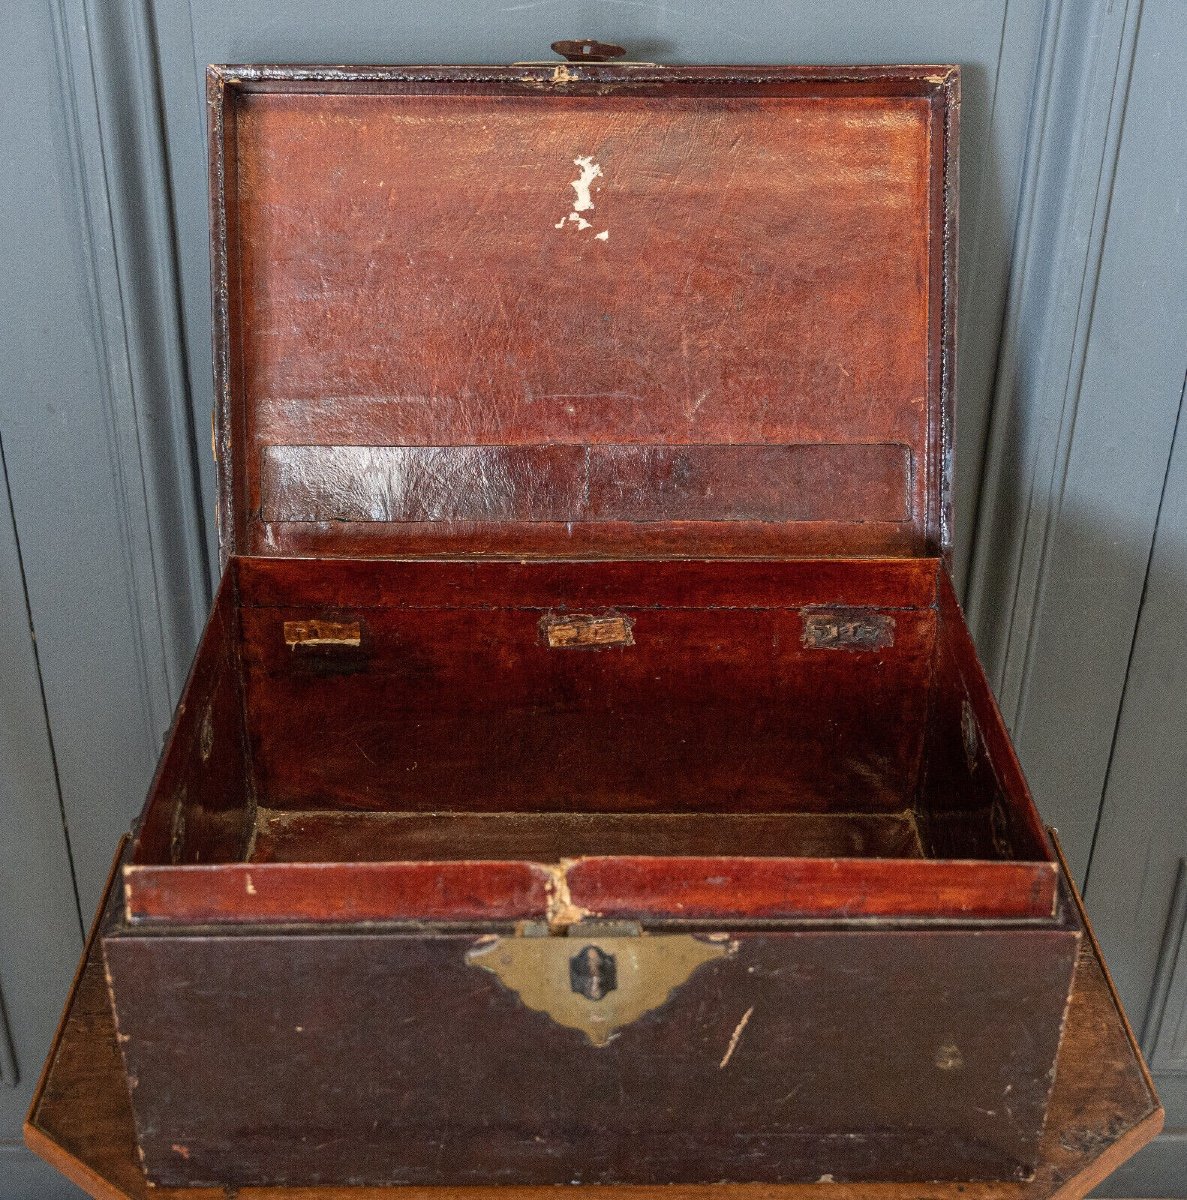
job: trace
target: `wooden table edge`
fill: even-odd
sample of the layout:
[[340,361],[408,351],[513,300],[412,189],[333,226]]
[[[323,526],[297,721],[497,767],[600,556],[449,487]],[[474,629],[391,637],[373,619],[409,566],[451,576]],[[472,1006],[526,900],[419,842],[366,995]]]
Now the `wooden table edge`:
[[22,1129],[23,1138],[27,1148],[97,1200],[127,1200],[126,1196],[111,1185],[90,1167],[62,1148],[36,1125],[36,1116],[41,1105],[50,1074],[57,1060],[59,1051],[74,1008],[81,981],[94,949],[130,837],[126,835],[119,841],[101,893],[101,901],[93,918],[47,1055],[41,1070]]
[[1079,1200],[1101,1183],[1122,1164],[1151,1142],[1162,1132],[1165,1122],[1165,1110],[1158,1098],[1154,1083],[1129,1019],[1121,1004],[1115,984],[1086,911],[1083,899],[1071,873],[1056,828],[1047,826],[1060,867],[1080,916],[1084,933],[1103,976],[1114,1008],[1155,1105],[1149,1114],[1126,1132],[1081,1172],[1067,1181],[1051,1196],[1049,1200]]

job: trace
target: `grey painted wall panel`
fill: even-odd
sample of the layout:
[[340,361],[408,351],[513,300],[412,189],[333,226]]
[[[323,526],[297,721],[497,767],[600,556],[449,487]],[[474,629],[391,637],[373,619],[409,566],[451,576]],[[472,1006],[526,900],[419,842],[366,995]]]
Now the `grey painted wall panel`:
[[0,676],[0,820],[4,829],[0,842],[0,1003],[12,1058],[4,1062],[0,1090],[0,1142],[20,1137],[20,1129],[82,947],[82,932],[54,770],[53,754],[41,691],[17,544],[7,497],[7,483],[0,446]]
[[64,802],[70,823],[84,907],[95,906],[117,832],[137,813],[172,702],[165,680],[156,596],[145,606],[137,592],[146,568],[142,514],[144,495],[134,420],[130,433],[119,412],[119,375],[113,364],[122,344],[113,340],[106,308],[120,300],[104,294],[103,246],[92,238],[102,229],[87,210],[74,116],[75,80],[69,75],[55,6],[12,5],[5,14],[14,60],[2,83],[9,153],[15,165],[1,181],[5,229],[17,232],[6,255],[5,352],[0,361],[0,422],[17,531],[23,556]]
[[1098,277],[1140,3],[1093,3],[1053,0],[1045,23],[1029,138],[1025,193],[1017,222],[1006,324],[1003,329],[967,601],[968,615],[1008,720],[1016,715],[1049,541],[1058,536],[1059,497],[1057,484],[1067,461],[1091,319],[1092,295]]
[[[49,5],[11,7],[4,22],[13,58],[0,86],[0,102],[6,115],[5,168],[0,175],[0,226],[6,231],[0,388],[0,803],[5,837],[0,838],[0,985],[18,1073],[15,1087],[0,1087],[0,1195],[55,1198],[78,1193],[35,1164],[18,1144],[21,1126],[83,942],[57,776],[67,783],[75,810],[100,817],[92,831],[93,875],[102,876],[113,819],[128,813],[129,758],[141,757],[152,739],[147,723],[136,721],[140,683],[121,693],[119,685],[137,659],[126,638],[103,645],[112,613],[121,611],[126,630],[134,623],[120,571],[111,564],[119,542],[110,532],[123,519],[116,508],[95,517],[91,508],[104,494],[90,482],[110,473],[105,425],[86,418],[104,392],[99,370],[105,353],[89,303],[92,273],[81,232],[68,125],[73,104],[59,71],[60,30]],[[53,745],[38,665],[55,673]],[[22,564],[13,509],[28,539]],[[112,705],[131,694],[131,720]],[[85,820],[76,837],[86,843]]]
[[1180,153],[1187,142],[1187,91],[1181,56],[1168,53],[1184,15],[1178,0],[1146,0],[1138,33],[1098,278],[1090,299],[1087,343],[1065,470],[1057,482],[1058,526],[1049,541],[1039,601],[1029,629],[1030,647],[1014,720],[1017,745],[1045,815],[1062,829],[1077,874],[1086,864],[1129,661],[1129,633],[1135,626],[1181,393],[1187,342],[1187,297],[1184,293],[1182,249],[1187,243],[1187,178]]
[[[1125,1168],[1114,1186],[1134,1195],[1187,1196],[1187,1075],[1171,1031],[1187,1019],[1183,906],[1174,904],[1175,886],[1187,848],[1187,429],[1182,414],[1187,365],[1187,289],[1182,268],[1187,236],[1187,103],[1182,56],[1174,49],[1181,34],[1182,7],[1170,0],[1146,0],[1136,49],[1109,229],[1110,248],[1102,267],[1086,381],[1108,392],[1090,412],[1094,425],[1114,438],[1086,460],[1095,466],[1094,486],[1103,498],[1081,508],[1117,540],[1104,546],[1103,585],[1115,589],[1118,578],[1141,614],[1129,655],[1109,668],[1124,681],[1117,727],[1102,748],[1108,779],[1086,883],[1086,899],[1123,1000],[1141,1031],[1167,1113],[1167,1134]],[[1095,580],[1084,578],[1087,563],[1056,578],[1080,581],[1083,606],[1091,602]],[[1072,594],[1064,597],[1065,617],[1082,630],[1089,621]],[[1139,559],[1148,526],[1155,527],[1152,555],[1144,566]],[[1157,477],[1169,443],[1173,447],[1163,480]],[[1128,470],[1141,478],[1138,484],[1122,476]]]
[[[1179,862],[1187,848],[1187,508],[1187,423],[1180,421],[1159,519],[1157,535],[1115,743],[1097,843],[1088,877],[1087,895],[1100,937],[1123,998],[1138,1023],[1143,1017],[1162,953],[1169,967],[1180,948],[1178,930],[1171,929],[1164,946],[1162,935],[1172,915],[1172,903]],[[1167,996],[1172,1021],[1174,1007],[1187,1004],[1187,995],[1181,992]],[[1179,1113],[1168,1113],[1170,1123],[1187,1126],[1187,1103]],[[1147,1042],[1153,1044],[1158,1030],[1148,1023]]]
[[0,1142],[17,1138],[82,947],[82,932],[55,778],[53,755],[30,628],[16,538],[8,505],[4,463],[0,454],[0,656],[5,678],[0,688],[0,816],[5,835],[0,838],[0,996],[13,1052],[0,1093]]
[[[1151,1071],[1159,1076],[1173,1074],[1187,1077],[1187,858],[1180,858],[1177,865],[1173,898],[1169,908],[1152,991],[1142,1032],[1143,1049]],[[1177,762],[1183,782],[1187,785],[1187,762]]]
[[212,597],[206,542],[207,511],[200,498],[198,458],[207,434],[202,424],[195,428],[188,393],[186,352],[179,321],[179,296],[167,166],[169,151],[163,128],[157,40],[147,0],[110,5],[87,0],[59,0],[64,20],[64,57],[78,84],[75,115],[83,133],[78,150],[92,243],[101,242],[113,268],[98,278],[104,293],[118,296],[119,308],[108,315],[107,352],[113,383],[111,409],[124,456],[137,463],[142,497],[125,501],[141,541],[134,562],[146,612],[143,623],[160,626],[160,654],[168,711],[183,681]]
[[0,1146],[0,1200],[85,1200],[85,1193],[66,1180],[46,1164],[21,1147],[11,1146]]

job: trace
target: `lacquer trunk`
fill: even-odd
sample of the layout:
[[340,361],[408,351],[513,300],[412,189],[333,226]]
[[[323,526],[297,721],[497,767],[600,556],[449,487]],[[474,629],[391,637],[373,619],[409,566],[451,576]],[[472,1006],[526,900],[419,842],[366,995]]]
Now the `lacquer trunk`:
[[967,630],[948,574],[958,81],[955,67],[681,68],[581,63],[490,68],[212,67],[210,99],[222,584],[103,932],[103,948],[145,1174],[161,1185],[654,1183],[1026,1179],[1034,1172],[1081,930]]

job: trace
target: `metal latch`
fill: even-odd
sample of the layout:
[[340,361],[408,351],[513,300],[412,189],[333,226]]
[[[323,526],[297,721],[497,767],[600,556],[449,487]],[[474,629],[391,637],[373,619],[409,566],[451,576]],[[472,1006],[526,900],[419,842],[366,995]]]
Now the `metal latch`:
[[[629,61],[622,58],[627,52],[625,48],[612,43],[603,43],[593,39],[564,39],[552,42],[550,48],[555,52],[563,56],[568,62],[607,65],[618,67],[655,67],[660,65],[652,62]],[[511,64],[518,67],[556,65],[551,61],[521,61]]]
[[486,937],[466,953],[467,963],[490,971],[529,1008],[546,1015],[559,1024],[582,1032],[594,1046],[605,1046],[619,1030],[661,1006],[706,963],[733,955],[738,947],[727,935],[675,934],[647,934],[634,922],[584,920],[572,924],[559,936],[544,922],[528,922],[513,936]]
[[808,650],[826,649],[835,650],[878,651],[894,645],[895,620],[891,615],[867,608],[851,607],[821,608],[809,607],[801,610],[802,629],[801,644]]
[[627,52],[625,48],[616,44],[604,43],[591,39],[576,39],[574,40],[559,40],[551,43],[550,48],[571,62],[605,63],[613,59],[624,58]]

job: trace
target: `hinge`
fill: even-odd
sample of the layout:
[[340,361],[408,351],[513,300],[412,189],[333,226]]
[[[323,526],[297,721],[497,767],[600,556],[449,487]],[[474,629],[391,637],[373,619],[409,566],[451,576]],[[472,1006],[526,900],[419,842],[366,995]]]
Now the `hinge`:
[[818,649],[872,651],[878,651],[893,645],[895,622],[891,615],[864,608],[839,607],[835,608],[806,608],[801,611],[802,629],[801,642],[805,649],[814,650]]

